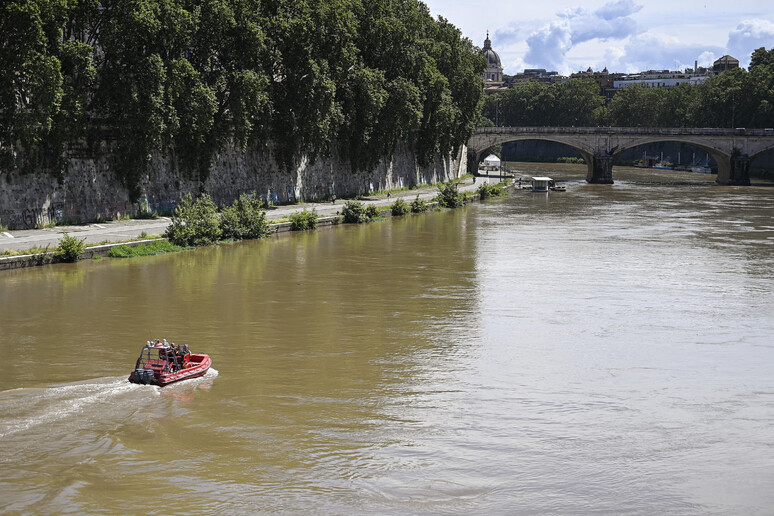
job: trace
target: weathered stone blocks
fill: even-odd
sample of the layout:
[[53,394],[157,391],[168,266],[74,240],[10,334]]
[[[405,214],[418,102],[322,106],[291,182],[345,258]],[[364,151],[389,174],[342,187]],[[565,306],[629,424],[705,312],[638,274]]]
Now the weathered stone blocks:
[[276,202],[321,199],[333,192],[338,196],[367,193],[372,186],[376,190],[447,181],[464,173],[467,155],[464,149],[426,167],[417,166],[414,156],[406,144],[399,144],[391,159],[383,159],[373,171],[352,172],[348,163],[337,155],[312,163],[302,158],[290,173],[282,171],[269,151],[254,149],[243,150],[230,146],[215,155],[210,175],[204,181],[181,172],[174,155],[158,153],[154,155],[140,186],[142,193],[138,202],[131,202],[128,191],[116,174],[110,154],[93,155],[81,149],[72,152],[67,161],[67,171],[61,181],[44,172],[28,174],[16,172],[0,174],[0,224],[14,229],[32,228],[55,222],[84,222],[137,214],[142,209],[163,213],[173,210],[177,202],[187,194],[209,193],[218,204],[229,204],[242,193],[255,191],[258,195]]

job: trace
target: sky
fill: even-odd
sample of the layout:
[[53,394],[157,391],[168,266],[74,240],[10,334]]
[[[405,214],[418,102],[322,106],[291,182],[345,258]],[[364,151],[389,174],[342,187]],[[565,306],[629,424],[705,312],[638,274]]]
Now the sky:
[[629,73],[654,69],[683,70],[698,61],[699,66],[710,67],[717,58],[728,54],[738,59],[742,67],[748,67],[752,50],[762,47],[774,49],[774,0],[614,0],[610,1],[582,0],[423,0],[434,16],[442,16],[457,27],[478,46],[482,47],[488,30],[494,51],[500,56],[505,74],[521,73],[525,68],[544,68],[564,75],[589,69]]

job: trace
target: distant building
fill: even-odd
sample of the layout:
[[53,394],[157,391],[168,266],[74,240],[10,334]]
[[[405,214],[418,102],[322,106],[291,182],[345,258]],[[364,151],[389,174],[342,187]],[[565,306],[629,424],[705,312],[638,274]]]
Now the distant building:
[[633,86],[654,87],[673,87],[682,84],[697,85],[709,78],[708,74],[697,74],[665,70],[651,70],[635,74],[628,74],[619,76],[613,82],[613,89],[618,90],[624,88]]
[[608,100],[614,95],[614,80],[621,74],[610,74],[606,67],[600,72],[594,72],[590,66],[585,72],[579,72],[571,74],[570,79],[592,79],[597,83],[600,89],[600,93]]
[[739,68],[739,61],[731,56],[725,55],[713,62],[713,71],[715,74],[719,74],[729,70],[731,70]]
[[536,82],[549,83],[556,82],[560,77],[556,71],[548,71],[545,69],[525,69],[523,73],[508,77],[506,81],[510,86],[527,83]]
[[492,48],[488,32],[484,43],[483,54],[486,58],[489,65],[483,75],[485,92],[492,93],[503,89],[503,70],[499,56]]
[[557,75],[557,72],[555,71],[548,72],[546,69],[524,69],[523,75],[527,76],[548,77],[552,76]]

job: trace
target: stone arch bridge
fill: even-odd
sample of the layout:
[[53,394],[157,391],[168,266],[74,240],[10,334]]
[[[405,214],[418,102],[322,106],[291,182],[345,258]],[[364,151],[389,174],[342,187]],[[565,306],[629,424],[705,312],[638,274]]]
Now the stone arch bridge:
[[774,147],[774,129],[750,129],[680,128],[616,128],[594,127],[489,127],[477,129],[467,143],[469,171],[475,172],[483,153],[492,146],[507,142],[522,140],[545,140],[565,144],[576,150],[582,155],[588,166],[587,181],[591,183],[612,184],[612,163],[621,152],[644,144],[671,141],[688,143],[708,152],[718,164],[717,184],[750,185],[749,170],[751,161],[759,154]]

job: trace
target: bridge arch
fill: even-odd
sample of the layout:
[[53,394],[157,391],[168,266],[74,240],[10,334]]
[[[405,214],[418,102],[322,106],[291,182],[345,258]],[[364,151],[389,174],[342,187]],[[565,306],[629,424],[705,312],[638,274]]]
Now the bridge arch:
[[765,152],[770,150],[774,150],[774,141],[767,145],[763,146],[759,149],[749,155],[750,159],[753,160]]
[[[510,134],[493,134],[489,137],[474,141],[472,146],[470,140],[468,143],[468,167],[470,173],[475,173],[479,162],[483,159],[483,154],[487,149],[500,144],[519,141],[537,140],[548,141],[565,145],[579,152],[591,170],[595,150],[583,142],[579,142],[571,137],[559,135],[532,133],[520,135]],[[589,180],[589,174],[587,174],[587,180]]]
[[662,137],[657,137],[646,137],[638,139],[633,139],[625,145],[612,149],[612,154],[614,161],[621,154],[626,151],[641,146],[656,143],[675,142],[688,144],[707,152],[715,161],[720,166],[725,161],[726,156],[723,150],[704,142],[687,137],[672,137],[668,136]]

